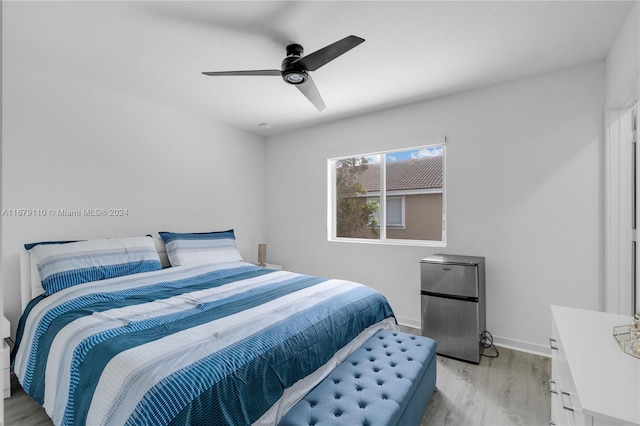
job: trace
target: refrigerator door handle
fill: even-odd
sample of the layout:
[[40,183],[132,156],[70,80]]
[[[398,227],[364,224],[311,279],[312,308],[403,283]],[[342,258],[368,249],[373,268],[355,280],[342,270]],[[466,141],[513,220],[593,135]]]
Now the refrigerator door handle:
[[423,290],[421,290],[421,295],[428,296],[450,299],[464,301],[473,302],[477,303],[480,299],[477,297],[461,296],[448,294],[436,293]]

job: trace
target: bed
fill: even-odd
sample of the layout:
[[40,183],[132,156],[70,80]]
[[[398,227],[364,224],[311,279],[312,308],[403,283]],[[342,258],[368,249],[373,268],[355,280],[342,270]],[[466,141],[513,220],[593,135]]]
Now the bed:
[[[194,234],[183,240],[184,234],[160,233],[164,238],[136,237],[144,247],[127,249],[132,253],[143,252],[144,260],[134,262],[133,272],[117,276],[109,273],[96,277],[84,269],[81,284],[50,279],[59,272],[60,266],[50,267],[65,256],[75,262],[80,255],[72,250],[83,242],[35,245],[21,254],[21,284],[24,313],[20,321],[13,363],[16,376],[26,392],[41,404],[56,425],[109,424],[127,425],[200,424],[212,425],[277,424],[283,415],[350,354],[379,330],[398,328],[388,301],[378,292],[361,284],[262,268],[242,261],[236,248],[232,230],[225,249],[218,240],[210,251],[201,242],[218,233]],[[98,262],[109,256],[120,259],[123,253],[100,248]],[[47,276],[47,268],[59,268]]]

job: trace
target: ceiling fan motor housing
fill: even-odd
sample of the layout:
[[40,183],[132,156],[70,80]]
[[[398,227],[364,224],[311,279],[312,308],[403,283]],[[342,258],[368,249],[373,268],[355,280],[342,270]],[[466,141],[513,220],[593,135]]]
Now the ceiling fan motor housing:
[[303,53],[303,47],[298,44],[291,44],[286,47],[287,57],[282,62],[281,66],[282,76],[283,80],[287,83],[296,85],[301,84],[307,81],[308,77],[307,71],[300,66],[294,63],[299,60]]
[[301,57],[304,51],[302,46],[298,44],[291,44],[286,47],[286,52],[287,56],[292,56]]

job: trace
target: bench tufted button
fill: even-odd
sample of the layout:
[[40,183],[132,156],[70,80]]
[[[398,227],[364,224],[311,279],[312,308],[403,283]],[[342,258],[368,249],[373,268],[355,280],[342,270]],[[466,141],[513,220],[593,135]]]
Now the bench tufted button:
[[378,385],[381,386],[383,385],[384,381],[380,379],[378,379],[377,382]]
[[356,391],[360,392],[361,391],[363,390],[363,387],[359,385],[356,386]]
[[395,367],[397,364],[398,363],[392,362],[390,364],[391,367]]
[[311,408],[315,407],[317,405],[317,401],[309,401],[309,404]]
[[375,361],[375,357],[370,357],[369,360],[370,362],[374,362]]
[[337,385],[338,384],[339,384],[341,380],[339,379],[333,379],[333,383]]
[[382,396],[381,396],[383,400],[387,400],[388,399],[388,395],[386,394],[382,394]]
[[377,373],[378,372],[380,371],[380,368],[376,367],[374,367],[373,371]]
[[402,378],[403,377],[401,373],[400,375],[398,372],[397,377],[398,378]]
[[357,366],[358,364],[358,362],[351,362],[352,366]]
[[360,374],[356,374],[355,373],[354,378],[358,379],[362,376]]
[[363,401],[359,401],[359,408],[364,409],[366,407],[366,403]]
[[343,413],[343,411],[339,409],[334,412],[335,417],[340,417]]
[[409,361],[413,361],[413,358],[412,357],[408,357],[407,360]]
[[408,350],[405,348],[401,348],[401,352],[405,352]]
[[334,399],[338,400],[340,399],[342,395],[340,394],[336,394],[334,397]]

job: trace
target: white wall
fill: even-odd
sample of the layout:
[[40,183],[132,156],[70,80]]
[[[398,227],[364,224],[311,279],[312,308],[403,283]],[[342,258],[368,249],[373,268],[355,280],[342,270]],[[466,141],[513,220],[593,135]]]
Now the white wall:
[[[420,322],[419,260],[436,252],[487,256],[487,324],[497,343],[546,353],[551,324],[549,304],[555,304],[593,309],[601,309],[603,268],[603,221],[602,152],[605,67],[603,61],[474,91],[272,137],[267,139],[267,232],[270,262],[280,263],[290,270],[360,281],[385,293],[401,323],[418,327]],[[327,198],[327,158],[418,145],[428,137],[447,136],[447,183],[448,245],[447,249],[328,242],[326,226]]]
[[632,128],[632,113],[630,109],[640,97],[640,3],[636,2],[615,40],[606,59],[606,108],[604,168],[605,202],[605,292],[605,311],[632,314],[632,263],[640,261],[632,259],[631,245],[626,234],[631,221],[632,188],[633,174],[632,165],[629,159],[633,150],[629,141]]
[[[0,188],[2,187],[2,173],[1,169],[2,159],[2,107],[0,104]],[[0,301],[4,301],[4,289],[3,282],[1,278],[2,272],[2,262],[0,262]],[[4,425],[4,402],[0,406],[0,426]],[[2,43],[0,43],[0,81],[2,81]],[[3,10],[3,5],[0,1],[0,22],[2,22]],[[2,385],[2,389],[4,389],[4,374],[0,379],[0,385]],[[0,303],[0,314],[4,315],[3,303]],[[2,207],[2,192],[0,189],[0,208]],[[2,241],[2,227],[0,222],[0,241]],[[0,83],[0,98],[2,98],[3,91]],[[0,260],[2,257],[2,246],[0,243]]]
[[79,239],[152,234],[156,236],[158,231],[209,231],[236,228],[240,252],[246,259],[255,260],[258,243],[264,241],[264,138],[226,127],[167,108],[22,66],[5,57],[3,72],[3,115],[2,198],[4,209],[33,208],[53,209],[112,208],[128,209],[127,217],[3,217],[2,252],[5,314],[11,321],[14,332],[20,312],[19,283],[19,249],[24,242],[63,239]]
[[637,101],[640,89],[640,3],[636,2],[610,50],[606,62],[606,104],[608,109],[617,109],[631,106]]

